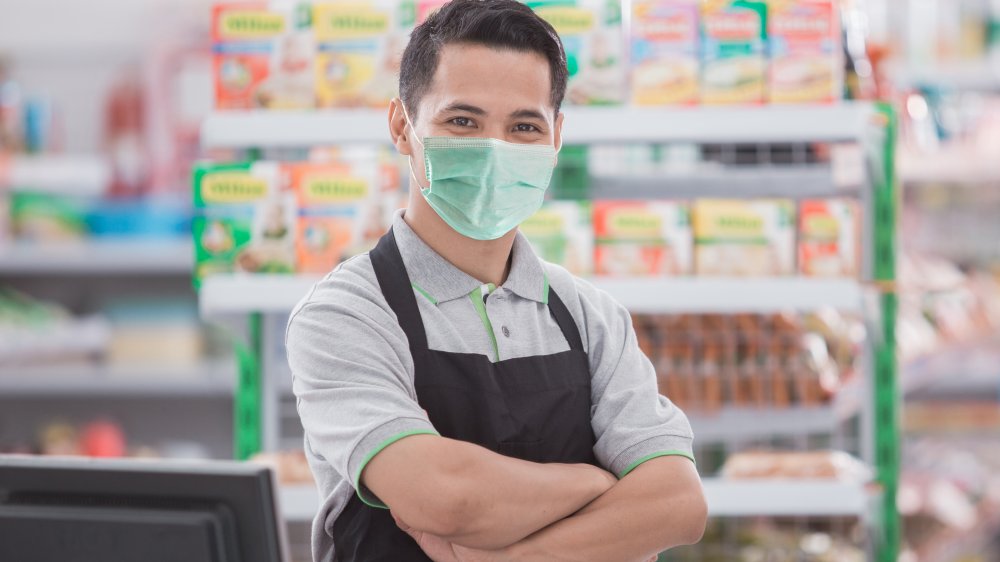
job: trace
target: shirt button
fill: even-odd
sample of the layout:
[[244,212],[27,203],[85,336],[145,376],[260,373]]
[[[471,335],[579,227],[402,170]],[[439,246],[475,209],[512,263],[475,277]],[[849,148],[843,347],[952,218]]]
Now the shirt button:
[[510,331],[507,326],[502,326],[502,332],[505,337],[509,338],[510,336]]

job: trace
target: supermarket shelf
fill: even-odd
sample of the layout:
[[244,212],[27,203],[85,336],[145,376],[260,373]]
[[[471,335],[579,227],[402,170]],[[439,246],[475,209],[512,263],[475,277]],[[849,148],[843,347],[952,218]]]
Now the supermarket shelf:
[[[862,304],[862,288],[858,282],[846,279],[778,278],[724,278],[698,277],[694,278],[591,278],[595,286],[609,293],[633,313],[703,313],[770,312],[790,310],[811,310],[823,307],[857,310]],[[260,312],[289,312],[306,294],[319,277],[310,276],[254,275],[219,275],[204,280],[199,294],[202,314]]]
[[768,408],[724,408],[713,414],[692,411],[688,412],[690,422],[698,443],[738,441],[766,438],[807,435],[828,434],[833,433],[839,423],[832,406],[816,406],[814,407],[794,407],[782,409]]
[[931,152],[922,153],[911,149],[900,149],[897,154],[898,171],[901,180],[905,183],[985,184],[1000,183],[1000,162],[992,155],[980,152],[974,147],[967,147],[959,145]]
[[897,65],[889,67],[889,75],[896,84],[905,88],[923,86],[959,90],[1000,91],[1000,60],[993,64],[986,58],[981,60],[940,62],[930,62],[917,65]]
[[117,240],[108,239],[95,241],[45,244],[41,243],[16,243],[5,247],[0,245],[0,275],[18,275],[66,273],[75,274],[188,274],[192,271],[193,247],[190,239],[167,240],[155,239],[139,239]]
[[703,481],[710,516],[719,517],[764,516],[862,516],[868,512],[871,496],[863,484],[828,480],[748,480],[738,481],[709,478]]
[[0,397],[7,399],[22,399],[28,397],[112,397],[116,396],[135,397],[144,396],[209,397],[231,397],[235,386],[236,367],[234,362],[227,360],[214,360],[191,367],[143,365],[103,365],[92,363],[37,366],[0,366]]
[[593,199],[611,199],[618,198],[635,199],[722,197],[778,197],[799,198],[841,196],[856,192],[860,186],[836,186],[831,169],[823,165],[770,166],[758,165],[754,166],[705,167],[643,175],[632,175],[624,171],[620,174],[591,176],[590,195]]
[[[870,497],[864,486],[860,484],[831,481],[791,480],[763,480],[729,481],[716,478],[706,478],[703,483],[710,515],[716,517],[770,516],[860,516],[866,513]],[[308,521],[314,517],[319,507],[320,500],[316,488],[311,485],[281,486],[279,500],[283,516],[288,521]]]
[[735,278],[692,277],[688,278],[630,279],[596,278],[591,280],[597,287],[609,293],[633,313],[655,314],[660,313],[762,313],[792,310],[808,311],[823,307],[857,310],[862,306],[862,286],[857,282],[849,279],[777,278]]
[[17,190],[53,193],[62,193],[79,196],[97,196],[103,194],[111,179],[111,169],[107,160],[95,155],[42,155],[25,157],[19,156],[6,161],[0,160],[0,186],[9,186]]
[[[843,141],[861,138],[869,125],[873,110],[870,104],[848,102],[831,105],[700,107],[691,108],[573,107],[565,109],[564,143],[632,142],[691,142],[706,143]],[[350,142],[388,143],[389,136],[386,113],[382,110],[318,111],[237,111],[215,112],[204,120],[201,132],[202,145],[206,148],[309,146]]]

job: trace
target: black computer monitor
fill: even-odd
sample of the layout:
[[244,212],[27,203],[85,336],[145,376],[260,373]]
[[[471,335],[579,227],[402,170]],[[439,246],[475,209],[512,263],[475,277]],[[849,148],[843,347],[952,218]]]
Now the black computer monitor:
[[262,466],[233,462],[110,460],[17,456],[0,456],[0,562],[288,562],[287,547],[275,497],[274,479],[270,470]]

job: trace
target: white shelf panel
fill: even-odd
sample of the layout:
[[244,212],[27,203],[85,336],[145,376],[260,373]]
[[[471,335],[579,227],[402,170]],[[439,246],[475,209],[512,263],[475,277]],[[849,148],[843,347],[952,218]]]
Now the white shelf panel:
[[277,313],[288,313],[308,293],[313,284],[320,280],[320,276],[266,275],[242,275],[236,274],[212,276],[204,280],[199,291],[200,309],[202,314],[209,315],[256,312]]
[[119,396],[222,397],[232,396],[235,387],[236,365],[232,360],[215,360],[192,366],[71,364],[38,366],[0,366],[0,397],[9,398],[42,397],[115,397]]
[[[609,293],[634,313],[705,313],[770,312],[790,310],[812,310],[823,307],[856,310],[862,305],[862,287],[857,281],[845,279],[778,278],[693,278],[590,278],[597,287]],[[289,312],[320,278],[316,276],[250,275],[219,275],[205,279],[200,291],[201,311],[206,314],[258,312]]]
[[[732,481],[715,478],[705,478],[703,483],[710,516],[717,517],[792,516],[860,516],[866,513],[870,496],[863,485],[834,481],[802,480],[756,480]],[[320,498],[316,488],[311,485],[281,486],[279,501],[282,514],[287,521],[310,521],[319,510]]]
[[709,478],[703,481],[710,517],[773,516],[862,516],[868,512],[870,496],[863,484],[822,480],[728,480]]
[[[873,110],[871,104],[846,102],[832,105],[791,105],[673,108],[599,107],[570,107],[565,109],[564,143],[664,142],[691,142],[706,143],[844,141],[862,138],[869,125]],[[202,146],[206,148],[274,147],[325,145],[341,143],[390,143],[386,111],[382,110],[356,110],[280,111],[237,111],[215,112],[203,121],[201,135]]]
[[986,58],[979,60],[930,62],[917,65],[893,65],[889,67],[889,75],[894,82],[905,88],[917,86],[930,86],[960,90],[971,90],[994,91],[1000,90],[1000,59],[993,63]]
[[700,443],[736,441],[775,437],[826,434],[832,434],[839,422],[831,406],[820,405],[813,407],[795,407],[783,409],[763,408],[724,408],[715,413],[687,412],[696,440]]
[[109,239],[74,243],[16,243],[6,246],[0,246],[0,274],[17,275],[46,274],[187,274],[191,272],[194,258],[193,245],[189,239],[168,240],[156,239],[145,240],[141,239],[117,240]]
[[61,193],[84,196],[97,196],[103,194],[111,180],[111,169],[107,160],[96,155],[42,155],[25,157],[19,156],[12,159],[6,168],[0,160],[0,186],[5,185],[21,190],[54,193]]
[[792,310],[808,311],[824,307],[852,310],[859,310],[862,305],[862,287],[857,281],[848,279],[792,278],[733,278],[691,277],[664,279],[622,278],[591,278],[592,282],[599,288],[609,293],[633,313],[762,313]]

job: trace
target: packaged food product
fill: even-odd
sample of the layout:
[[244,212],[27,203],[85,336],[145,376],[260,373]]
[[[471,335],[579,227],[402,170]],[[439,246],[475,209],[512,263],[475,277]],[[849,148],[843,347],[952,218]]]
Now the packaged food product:
[[599,275],[634,276],[685,275],[691,273],[691,232],[688,208],[684,203],[668,201],[595,201],[594,206],[595,252],[595,273]]
[[585,201],[549,201],[538,212],[520,225],[519,230],[531,243],[536,252],[544,260],[561,265],[575,275],[589,275],[593,272],[594,240],[590,203]]
[[693,208],[693,222],[695,242],[695,271],[700,275],[739,276],[775,276],[792,275],[795,271],[795,248],[794,203],[790,200],[778,199],[745,200],[703,199],[695,202]]
[[817,102],[831,102],[842,97],[844,64],[837,4],[836,0],[768,0],[768,35],[770,62],[768,86],[769,102],[776,103]]
[[626,64],[624,58],[624,38],[622,25],[621,2],[617,0],[528,0],[527,4],[535,10],[538,15],[550,23],[561,37],[566,55],[569,74],[566,96],[566,103],[576,105],[597,105],[620,104],[626,100],[627,77]]
[[213,67],[216,107],[220,109],[252,109],[256,108],[287,109],[311,108],[315,106],[313,64],[315,51],[306,5],[290,1],[286,2],[239,2],[218,4],[213,7],[212,28],[213,50]]
[[635,105],[693,104],[698,101],[699,81],[699,22],[698,0],[633,0],[630,37],[631,53],[631,102]]
[[729,479],[752,479],[771,478],[836,480],[863,483],[870,481],[873,476],[871,469],[858,459],[842,451],[811,451],[789,452],[748,451],[730,455],[722,469],[722,477]]
[[702,0],[702,68],[701,101],[707,104],[762,103],[765,98],[766,67],[767,9],[765,0]]
[[304,273],[325,273],[347,258],[370,249],[388,228],[395,207],[389,207],[393,200],[379,190],[378,178],[379,168],[374,154],[357,156],[334,163],[304,163],[295,165],[290,172],[299,207],[295,245],[298,271]]
[[194,192],[195,214],[193,225],[196,259],[195,284],[208,275],[235,272],[258,273],[290,273],[294,271],[294,237],[296,212],[294,195],[290,191],[283,189],[280,164],[272,162],[227,164],[197,164],[194,170]]
[[416,21],[417,6],[415,0],[351,0],[316,3],[313,7],[313,22],[318,51],[315,62],[315,72],[318,103],[322,107],[384,107],[398,92],[398,78],[401,57]]
[[822,277],[856,277],[859,271],[860,237],[860,210],[856,201],[849,199],[801,200],[799,207],[799,233],[798,252],[799,270],[802,275]]

